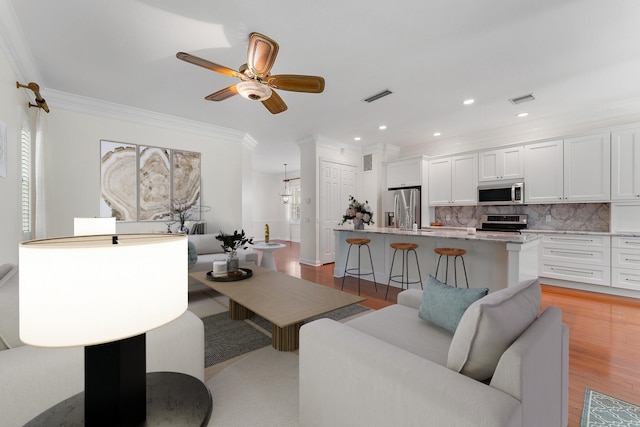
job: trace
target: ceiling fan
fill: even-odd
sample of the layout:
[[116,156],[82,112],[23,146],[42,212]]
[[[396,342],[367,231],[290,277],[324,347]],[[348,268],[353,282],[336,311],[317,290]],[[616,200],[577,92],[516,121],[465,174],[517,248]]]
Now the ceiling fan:
[[260,33],[252,32],[249,37],[247,60],[245,64],[241,65],[238,71],[226,67],[181,51],[176,54],[177,58],[222,74],[239,78],[241,82],[208,95],[204,98],[211,101],[222,101],[238,94],[247,99],[260,101],[273,114],[277,114],[287,110],[287,106],[280,96],[272,89],[280,89],[288,91],[312,93],[321,93],[324,89],[324,78],[315,76],[288,74],[270,75],[269,73],[275,61],[279,48],[278,42]]

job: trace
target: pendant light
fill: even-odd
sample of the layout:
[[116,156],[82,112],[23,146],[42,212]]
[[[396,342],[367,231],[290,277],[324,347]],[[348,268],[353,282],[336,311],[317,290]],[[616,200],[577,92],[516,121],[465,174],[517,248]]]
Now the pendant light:
[[289,188],[288,179],[287,180],[286,169],[287,165],[285,162],[284,167],[285,170],[284,175],[284,187],[280,194],[281,199],[283,204],[287,204],[292,194]]

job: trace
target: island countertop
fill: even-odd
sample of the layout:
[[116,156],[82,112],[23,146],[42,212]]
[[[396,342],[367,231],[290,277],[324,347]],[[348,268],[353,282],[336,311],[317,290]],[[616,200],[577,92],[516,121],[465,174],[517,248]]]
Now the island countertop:
[[[468,234],[467,228],[437,227],[423,228],[416,231],[379,227],[366,227],[362,230],[356,230],[352,227],[345,226],[334,228],[335,240],[335,258],[334,277],[343,277],[347,268],[357,267],[360,251],[354,256],[350,256],[347,266],[347,256],[350,249],[346,239],[360,236],[369,240],[368,246],[371,256],[371,265],[368,259],[369,251],[364,252],[361,261],[370,268],[372,263],[376,280],[387,285],[393,268],[395,274],[400,274],[397,266],[393,267],[396,251],[389,245],[399,242],[416,244],[415,254],[407,258],[410,262],[408,271],[411,281],[424,282],[429,275],[436,277],[439,258],[435,248],[457,248],[465,250],[464,263],[471,287],[487,287],[492,291],[516,285],[522,281],[536,278],[538,274],[538,250],[542,237],[536,234],[477,231]],[[447,271],[449,264],[455,264],[457,260],[453,259],[451,263],[446,262],[442,269]],[[447,281],[447,274],[441,274],[441,280]],[[419,270],[415,265],[416,258]],[[452,270],[451,275],[456,276]]]
[[523,244],[542,238],[534,233],[526,233],[520,234],[485,231],[475,231],[475,234],[469,234],[466,228],[442,227],[437,227],[423,228],[416,231],[397,228],[375,227],[367,227],[363,230],[354,230],[353,227],[337,227],[335,231],[350,231],[354,233],[359,233],[368,234],[366,233],[397,235],[427,237],[440,238],[485,241],[500,243],[508,243]]

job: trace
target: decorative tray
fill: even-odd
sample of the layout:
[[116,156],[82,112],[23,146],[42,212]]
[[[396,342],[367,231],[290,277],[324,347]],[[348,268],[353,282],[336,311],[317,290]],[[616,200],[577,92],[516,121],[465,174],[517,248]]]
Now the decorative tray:
[[251,269],[245,268],[239,268],[239,270],[242,274],[235,276],[214,276],[212,271],[207,272],[206,275],[207,280],[214,281],[227,282],[243,280],[252,277],[253,274]]

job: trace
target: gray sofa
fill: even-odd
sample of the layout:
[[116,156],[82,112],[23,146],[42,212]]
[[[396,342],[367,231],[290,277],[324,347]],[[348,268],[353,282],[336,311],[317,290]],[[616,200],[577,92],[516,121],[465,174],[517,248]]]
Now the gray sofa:
[[[12,264],[0,265],[0,425],[10,427],[22,425],[45,410],[84,389],[84,347],[56,348],[44,348],[25,345],[19,340],[18,315],[18,267]],[[185,373],[204,381],[204,327],[202,321],[188,310],[177,319],[168,324],[147,333],[146,346],[147,372],[168,371]]]
[[504,426],[549,427],[566,427],[568,420],[568,330],[561,320],[561,310],[551,306],[538,316],[541,292],[539,282],[535,280],[492,293],[474,302],[464,311],[454,333],[418,317],[429,291],[409,290],[399,293],[398,304],[366,314],[344,324],[327,319],[318,320],[302,326],[300,333],[300,425],[304,427],[323,426],[377,426],[500,427]]
[[[208,271],[213,271],[213,260],[225,260],[227,256],[222,247],[222,243],[215,238],[219,233],[212,234],[196,234],[188,235],[189,242],[195,245],[197,256],[197,260],[195,264],[189,266],[189,272]],[[240,249],[238,253],[240,264],[258,264],[258,254],[253,251],[250,247],[246,250]],[[189,292],[209,290],[206,286],[189,277]]]

